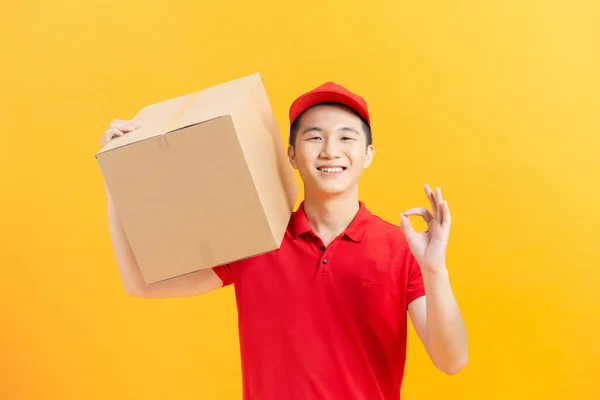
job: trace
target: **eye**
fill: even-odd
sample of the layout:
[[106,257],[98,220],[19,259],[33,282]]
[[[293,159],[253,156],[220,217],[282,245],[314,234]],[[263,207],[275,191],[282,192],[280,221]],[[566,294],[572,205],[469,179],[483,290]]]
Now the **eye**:
[[310,137],[306,140],[312,141],[310,140],[321,140],[321,138],[317,136],[315,137]]
[[342,137],[342,140],[345,141],[351,141],[355,140],[354,138],[350,137]]

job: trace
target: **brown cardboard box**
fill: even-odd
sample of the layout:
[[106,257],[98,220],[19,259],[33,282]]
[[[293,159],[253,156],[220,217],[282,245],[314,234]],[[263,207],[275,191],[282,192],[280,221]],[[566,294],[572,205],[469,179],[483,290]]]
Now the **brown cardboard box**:
[[214,86],[200,91],[145,107],[132,119],[142,127],[113,140],[95,155],[145,281],[150,284],[277,249],[280,245],[298,195],[298,189],[260,74],[257,73]]

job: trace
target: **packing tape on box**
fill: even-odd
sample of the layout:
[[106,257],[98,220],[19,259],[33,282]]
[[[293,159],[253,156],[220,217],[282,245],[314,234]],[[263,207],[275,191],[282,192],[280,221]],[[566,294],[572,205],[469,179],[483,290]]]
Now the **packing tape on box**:
[[176,112],[166,124],[162,127],[160,136],[161,140],[161,147],[166,147],[167,145],[166,139],[166,135],[172,127],[181,117],[190,106],[200,93],[201,92],[197,92],[192,94],[182,107]]

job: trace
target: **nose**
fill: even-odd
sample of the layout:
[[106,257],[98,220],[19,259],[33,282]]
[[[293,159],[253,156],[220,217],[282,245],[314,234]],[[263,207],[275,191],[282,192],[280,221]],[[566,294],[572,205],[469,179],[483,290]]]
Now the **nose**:
[[338,141],[333,138],[329,137],[324,140],[322,149],[320,154],[320,158],[326,159],[330,159],[339,158],[339,145]]

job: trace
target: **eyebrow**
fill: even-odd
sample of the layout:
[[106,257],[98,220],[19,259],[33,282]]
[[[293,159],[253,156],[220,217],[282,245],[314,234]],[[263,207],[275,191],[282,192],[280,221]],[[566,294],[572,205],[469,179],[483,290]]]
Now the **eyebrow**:
[[[316,126],[311,126],[302,131],[302,135],[303,134],[314,131],[321,132],[323,132],[323,129]],[[350,132],[357,134],[360,134],[357,130],[351,127],[344,127],[340,128],[341,131]]]
[[316,131],[320,132],[324,131],[320,128],[315,126],[310,126],[302,131],[302,134],[309,133],[307,132]]
[[349,127],[342,127],[341,130],[344,131],[348,132],[352,132],[356,134],[360,134],[356,129]]

